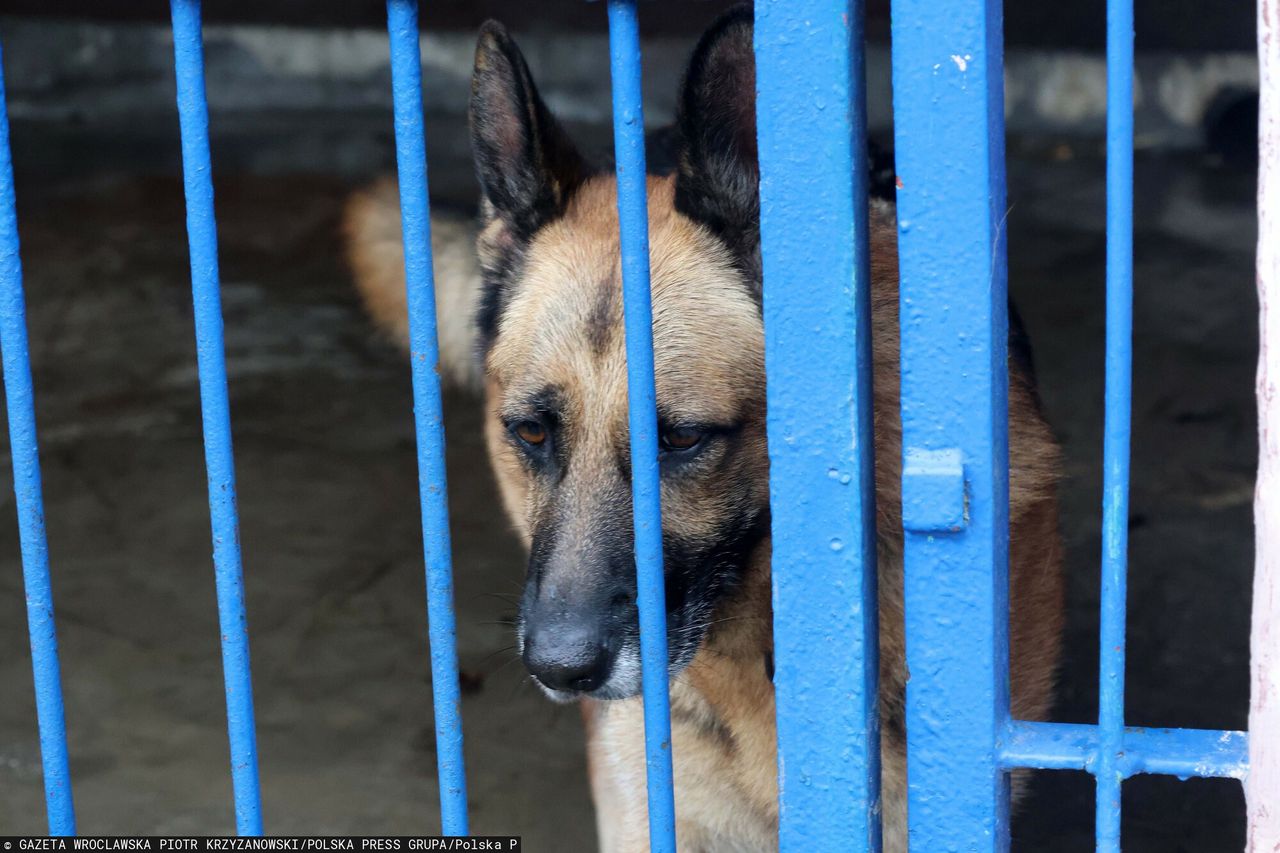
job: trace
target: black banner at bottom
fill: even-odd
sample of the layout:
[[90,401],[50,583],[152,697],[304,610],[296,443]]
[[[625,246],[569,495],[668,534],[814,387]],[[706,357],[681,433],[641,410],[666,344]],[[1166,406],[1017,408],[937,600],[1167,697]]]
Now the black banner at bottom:
[[68,837],[9,836],[0,838],[0,853],[18,853],[22,851],[82,851],[86,853],[126,853],[133,850],[142,853],[205,853],[209,851],[249,851],[315,851],[321,853],[348,851],[352,853],[470,853],[474,851],[491,851],[495,853],[520,853],[521,838],[516,836],[325,836],[261,837],[195,836],[92,836]]

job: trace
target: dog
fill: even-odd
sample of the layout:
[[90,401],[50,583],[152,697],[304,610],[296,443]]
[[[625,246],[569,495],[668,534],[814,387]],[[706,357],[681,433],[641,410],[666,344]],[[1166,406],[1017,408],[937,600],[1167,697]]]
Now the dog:
[[[482,205],[473,254],[461,248],[465,226],[443,216],[433,219],[442,359],[447,378],[483,389],[487,447],[507,514],[530,554],[517,627],[518,646],[530,675],[552,700],[580,702],[588,736],[589,769],[601,849],[607,853],[648,851],[643,727],[628,447],[627,395],[615,179],[586,161],[540,97],[524,58],[502,25],[489,21],[478,36],[469,121]],[[724,16],[699,40],[679,91],[673,172],[648,176],[648,195],[673,748],[679,849],[706,853],[777,850],[778,803],[770,591],[770,524],[751,12],[740,7]],[[1032,374],[1015,327],[1009,364],[1011,708],[1018,719],[1043,719],[1050,706],[1062,627],[1062,559],[1056,492],[1061,456],[1039,407]],[[879,583],[883,849],[906,853],[905,693],[896,224],[892,203],[876,199],[870,209],[875,456]],[[404,340],[404,279],[395,188],[386,182],[353,197],[346,212],[347,250],[359,292],[375,322]]]

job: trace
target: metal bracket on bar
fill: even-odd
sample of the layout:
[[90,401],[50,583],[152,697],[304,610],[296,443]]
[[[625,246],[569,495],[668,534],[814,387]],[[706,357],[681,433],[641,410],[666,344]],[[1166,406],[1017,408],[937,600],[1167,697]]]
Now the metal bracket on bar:
[[952,533],[962,531],[968,524],[968,509],[962,455],[958,447],[935,450],[908,448],[904,454],[902,514],[904,529],[916,533]]

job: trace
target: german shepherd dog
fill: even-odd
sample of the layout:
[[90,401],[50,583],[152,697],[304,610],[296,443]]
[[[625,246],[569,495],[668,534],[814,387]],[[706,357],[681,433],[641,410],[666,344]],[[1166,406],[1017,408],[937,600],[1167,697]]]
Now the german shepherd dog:
[[[482,207],[475,256],[462,248],[465,226],[439,216],[434,223],[442,349],[447,375],[484,386],[487,446],[507,513],[530,553],[517,627],[519,648],[530,675],[551,699],[582,704],[601,849],[607,853],[648,851],[642,712],[628,444],[627,391],[615,179],[587,163],[539,96],[521,53],[500,24],[482,27],[475,58],[470,123]],[[751,13],[739,7],[717,21],[698,43],[679,91],[675,170],[647,179],[673,740],[679,844],[683,851],[776,851],[778,819],[770,591],[770,525]],[[876,200],[871,207],[875,460],[878,535],[884,846],[891,853],[906,852],[905,684],[900,493],[901,462],[896,225],[892,204]],[[1038,407],[1030,369],[1012,336],[1009,369],[1011,680],[1013,714],[1041,720],[1050,705],[1062,623],[1061,547],[1057,526],[1058,449]],[[386,183],[354,196],[347,209],[348,254],[366,307],[378,323],[404,338],[406,300],[395,188]],[[482,367],[469,367],[473,339]]]

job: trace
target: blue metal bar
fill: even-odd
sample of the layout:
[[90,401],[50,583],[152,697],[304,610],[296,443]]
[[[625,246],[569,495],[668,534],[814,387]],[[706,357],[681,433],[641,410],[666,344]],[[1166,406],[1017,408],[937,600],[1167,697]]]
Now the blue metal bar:
[[76,825],[70,778],[65,721],[46,535],[23,285],[2,62],[0,60],[0,339],[22,560],[49,831],[50,835],[75,835]]
[[205,93],[200,0],[172,0],[171,6],[180,127],[197,346],[197,356],[221,640],[237,833],[244,835],[262,835],[262,825],[248,631],[239,540],[234,467],[224,347],[216,230]]
[[861,0],[760,0],[755,6],[762,243],[771,503],[774,641],[780,796],[780,846],[782,851],[876,851],[880,849],[877,600],[864,64]]
[[671,732],[669,713],[669,672],[662,534],[650,281],[646,170],[639,31],[635,0],[608,0],[608,12],[616,168],[625,320],[634,532],[643,686],[647,787],[651,851],[655,853],[673,853],[676,849]]
[[907,659],[910,673],[907,715],[910,849],[998,851],[1008,846],[1008,775],[997,761],[996,744],[1008,717],[1008,510],[1006,257],[1001,3],[997,0],[894,0],[891,12],[900,252],[901,391]]
[[[1246,732],[1210,730],[1127,728],[1123,730],[1118,771],[1124,778],[1139,774],[1169,775],[1184,778],[1196,777],[1245,778],[1248,768],[1248,737]],[[1000,743],[1000,764],[1007,769],[1026,767],[1040,769],[1097,771],[1101,737],[1099,727],[1088,725],[1043,723],[1012,721]]]
[[1096,796],[1096,849],[1101,853],[1120,853],[1120,844],[1124,713],[1126,589],[1131,405],[1133,144],[1133,0],[1107,0],[1107,163],[1106,354],[1103,498],[1103,539],[1101,580],[1099,722],[1100,746]]
[[457,655],[443,420],[433,276],[417,0],[387,0],[393,90],[395,131],[407,291],[412,378],[425,563],[436,743],[443,833],[459,836],[468,834],[467,799]]

